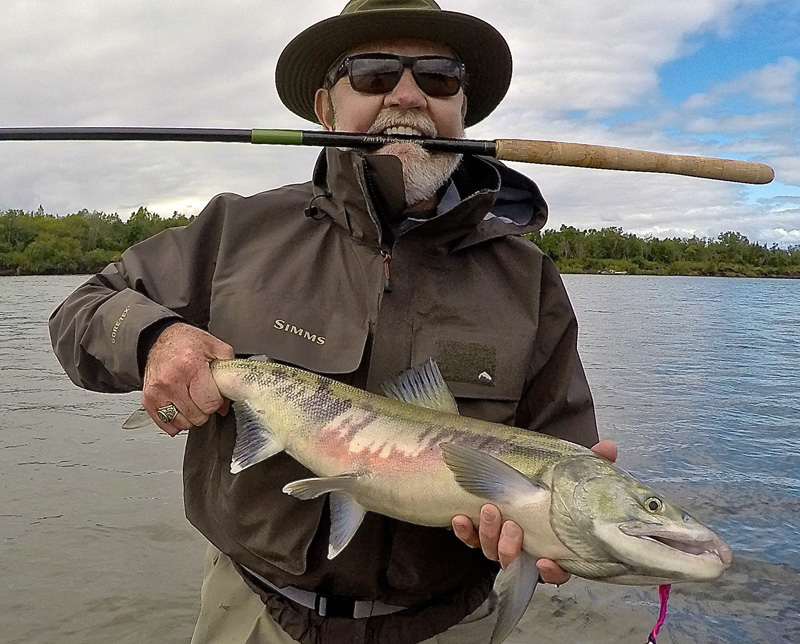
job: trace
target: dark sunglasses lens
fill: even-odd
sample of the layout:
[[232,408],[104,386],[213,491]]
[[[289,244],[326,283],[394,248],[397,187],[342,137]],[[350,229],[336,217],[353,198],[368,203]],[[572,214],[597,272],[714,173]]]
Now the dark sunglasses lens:
[[383,59],[361,58],[351,60],[349,78],[353,89],[359,92],[378,94],[390,92],[398,82],[402,70],[400,61],[395,59]]
[[461,66],[457,61],[444,58],[417,59],[414,69],[415,80],[422,91],[433,97],[443,97],[454,96],[459,90],[461,86]]

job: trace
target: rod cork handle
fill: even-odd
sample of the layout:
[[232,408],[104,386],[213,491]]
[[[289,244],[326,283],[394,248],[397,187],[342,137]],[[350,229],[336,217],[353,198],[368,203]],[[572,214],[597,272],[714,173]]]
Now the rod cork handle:
[[678,155],[606,146],[546,141],[501,139],[496,141],[496,158],[509,161],[591,168],[673,174],[752,184],[768,184],[774,179],[774,172],[771,167],[760,163],[729,159]]

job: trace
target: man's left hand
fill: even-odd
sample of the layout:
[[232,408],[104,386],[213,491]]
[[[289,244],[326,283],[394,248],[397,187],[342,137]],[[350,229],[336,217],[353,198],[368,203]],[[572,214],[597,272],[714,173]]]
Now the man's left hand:
[[[501,514],[497,507],[491,504],[485,504],[481,510],[480,523],[477,529],[466,515],[459,515],[453,518],[452,523],[455,534],[470,547],[480,547],[488,558],[499,562],[504,569],[521,553],[523,541],[523,532],[519,525],[513,521],[503,521]],[[559,585],[568,581],[571,576],[550,559],[539,559],[536,564],[539,573],[543,581]],[[604,439],[591,448],[594,453],[612,462],[617,459],[617,448],[613,442]]]

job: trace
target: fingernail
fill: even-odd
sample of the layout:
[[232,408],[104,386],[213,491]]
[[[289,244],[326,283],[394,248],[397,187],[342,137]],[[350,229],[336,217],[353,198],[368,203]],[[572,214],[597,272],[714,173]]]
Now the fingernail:
[[503,530],[507,536],[511,538],[516,539],[522,536],[522,531],[520,527],[514,523],[508,523],[504,525]]
[[488,523],[492,523],[496,521],[497,517],[496,513],[492,510],[488,508],[483,508],[481,511],[481,516],[484,521]]

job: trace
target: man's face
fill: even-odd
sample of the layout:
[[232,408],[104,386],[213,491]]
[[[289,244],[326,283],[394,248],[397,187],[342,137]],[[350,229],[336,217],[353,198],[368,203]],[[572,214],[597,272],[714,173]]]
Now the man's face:
[[[400,80],[393,90],[384,94],[363,94],[352,89],[347,76],[342,77],[329,92],[323,89],[319,90],[316,97],[316,113],[323,126],[329,130],[365,133],[382,133],[392,127],[409,127],[412,133],[432,137],[460,138],[464,136],[463,117],[466,107],[466,99],[462,89],[453,97],[432,97],[425,94],[417,85],[409,68],[405,68]],[[398,143],[381,148],[378,153],[396,155],[403,164],[408,205],[429,200],[454,170],[460,159],[457,155],[430,153],[415,145],[407,143]],[[410,56],[439,55],[455,58],[453,51],[438,42],[410,40],[377,41],[349,51],[347,55],[366,53],[386,53]]]

